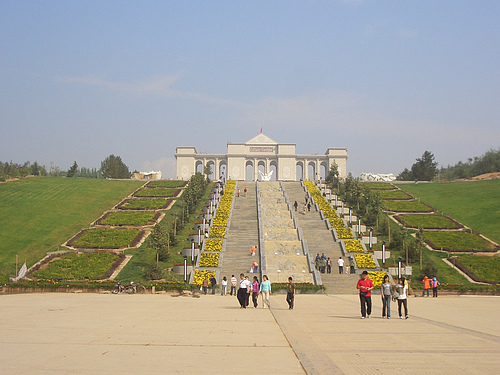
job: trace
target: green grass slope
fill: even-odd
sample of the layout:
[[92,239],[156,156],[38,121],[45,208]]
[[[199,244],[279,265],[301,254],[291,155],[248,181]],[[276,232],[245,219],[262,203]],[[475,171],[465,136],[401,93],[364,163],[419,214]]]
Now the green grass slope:
[[42,177],[25,179],[0,184],[0,275],[13,275],[15,271],[15,256],[19,255],[20,265],[26,257],[28,266],[33,265],[49,251],[54,251],[63,243],[83,228],[88,227],[91,222],[99,217],[103,212],[116,204],[144,183],[139,181],[119,181],[95,179],[71,178],[57,178]]
[[484,235],[494,241],[500,244],[500,180],[481,181],[438,183],[402,184],[396,185],[403,190],[419,198],[442,212]]

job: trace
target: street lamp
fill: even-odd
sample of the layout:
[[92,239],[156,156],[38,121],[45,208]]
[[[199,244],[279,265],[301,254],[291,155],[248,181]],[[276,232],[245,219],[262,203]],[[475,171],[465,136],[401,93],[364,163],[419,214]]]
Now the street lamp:
[[[373,235],[373,228],[370,228],[369,237],[369,249],[372,250],[373,238],[372,239]],[[385,245],[385,240],[384,243]]]
[[361,235],[361,216],[359,216],[358,219],[358,237],[362,236]]
[[402,257],[398,257],[398,278],[401,278],[402,276]]
[[187,258],[188,257],[184,256],[184,281],[186,284],[187,280]]
[[382,249],[382,255],[383,267],[385,267],[385,257],[386,259],[385,253],[385,249],[386,251],[385,246],[386,242],[384,241],[383,240]]
[[350,206],[349,211],[349,224],[352,225],[352,209]]

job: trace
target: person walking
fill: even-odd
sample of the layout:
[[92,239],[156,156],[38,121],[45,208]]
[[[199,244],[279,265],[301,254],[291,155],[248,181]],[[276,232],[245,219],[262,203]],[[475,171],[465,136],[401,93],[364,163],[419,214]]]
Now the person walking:
[[252,288],[252,284],[248,276],[245,276],[246,283],[247,287],[247,290],[244,297],[245,297],[245,308],[248,307],[249,303],[250,296]]
[[349,261],[350,270],[350,274],[355,274],[355,262],[353,257],[350,257],[350,263]]
[[311,208],[311,204],[309,201],[307,204],[307,210],[309,213]]
[[242,272],[240,275],[240,279],[239,286],[237,294],[238,301],[240,304],[240,308],[246,308],[246,296],[248,292],[249,287],[249,283],[247,279],[245,279],[245,276]]
[[253,273],[258,273],[258,266],[259,266],[257,262],[255,260],[252,264],[252,269]]
[[212,276],[210,279],[211,286],[212,290],[212,294],[215,295],[215,288],[217,284],[217,281],[215,277],[216,276]]
[[368,277],[368,271],[363,271],[359,280],[358,280],[356,288],[359,290],[359,295],[361,307],[361,319],[365,319],[366,317],[370,318],[371,316],[372,305],[371,296],[371,290],[373,290],[374,286],[372,282]]
[[339,257],[338,262],[337,260],[339,270],[339,274],[343,274],[344,268],[344,259],[343,261],[342,257]]
[[295,288],[292,277],[289,277],[288,280],[287,291],[287,295],[286,300],[289,306],[289,310],[290,310],[294,308]]
[[246,187],[244,189],[244,196],[245,198],[247,194],[247,190],[248,191]]
[[426,276],[424,276],[424,278],[422,281],[423,284],[422,297],[424,297],[426,293],[427,295],[428,298],[429,296],[429,291],[431,287],[431,279],[430,279]]
[[293,205],[295,210],[296,212],[298,207],[298,203],[296,200]]
[[237,189],[237,196],[239,199],[240,195],[240,189]]
[[259,292],[261,293],[262,297],[263,308],[266,308],[266,304],[270,309],[270,302],[269,297],[271,293],[271,284],[267,276],[268,275],[263,275],[263,281],[261,282]]
[[233,292],[234,292],[234,296],[238,295],[237,294],[237,280],[235,276],[233,275],[232,274],[231,281],[231,288],[230,295],[233,296]]
[[206,275],[202,283],[202,288],[204,295],[208,295],[207,294],[209,283],[209,281],[207,276]]
[[433,293],[433,297],[438,297],[438,287],[440,284],[436,277],[433,277],[432,281],[431,282]]
[[226,296],[227,294],[227,286],[228,282],[226,276],[224,276],[221,282],[221,294],[222,296]]
[[252,301],[255,309],[258,305],[258,297],[260,289],[260,287],[257,276],[255,276],[253,277],[252,288]]
[[391,318],[390,308],[390,304],[392,296],[392,286],[390,282],[389,277],[388,275],[385,275],[383,279],[383,283],[381,285],[382,310],[382,316],[384,319],[387,315],[387,319]]
[[400,319],[403,319],[402,310],[402,305],[404,306],[405,314],[405,319],[409,319],[407,301],[408,285],[404,277],[401,278],[399,278],[397,287],[396,288],[399,294],[398,299],[398,312]]
[[330,257],[328,257],[326,263],[327,269],[327,273],[330,274],[331,274],[332,264]]

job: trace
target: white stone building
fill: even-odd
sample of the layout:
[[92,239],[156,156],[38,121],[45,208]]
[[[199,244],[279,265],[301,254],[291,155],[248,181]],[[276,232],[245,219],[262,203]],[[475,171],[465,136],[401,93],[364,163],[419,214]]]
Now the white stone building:
[[304,155],[296,155],[296,144],[281,144],[261,133],[244,143],[227,143],[227,154],[199,154],[194,147],[177,147],[175,156],[177,163],[177,179],[187,180],[197,172],[203,173],[204,166],[208,164],[211,168],[212,174],[210,178],[215,179],[222,178],[244,181],[253,181],[260,180],[263,175],[268,175],[273,180],[291,181],[324,179],[334,162],[338,165],[339,175],[342,179],[346,177],[347,148],[328,148],[324,154]]

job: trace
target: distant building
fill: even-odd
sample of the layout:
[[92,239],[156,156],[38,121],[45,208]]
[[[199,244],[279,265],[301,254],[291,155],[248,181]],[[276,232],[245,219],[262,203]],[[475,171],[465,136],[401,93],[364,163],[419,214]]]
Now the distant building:
[[211,169],[210,179],[228,179],[244,181],[268,180],[276,180],[289,181],[325,179],[332,165],[337,164],[340,178],[344,179],[346,176],[347,148],[328,148],[324,154],[296,155],[296,145],[279,143],[266,136],[261,133],[244,143],[227,143],[227,154],[199,154],[194,147],[177,147],[175,156],[177,160],[177,179],[188,180],[195,172],[203,173],[204,166],[208,165]]
[[378,174],[372,173],[367,173],[363,172],[360,176],[360,181],[370,182],[371,181],[376,182],[374,181],[385,182],[391,182],[396,180],[396,178],[392,173],[386,174],[376,173]]
[[133,173],[133,179],[142,180],[158,180],[162,178],[162,174],[161,171],[151,171],[149,172],[137,172]]

